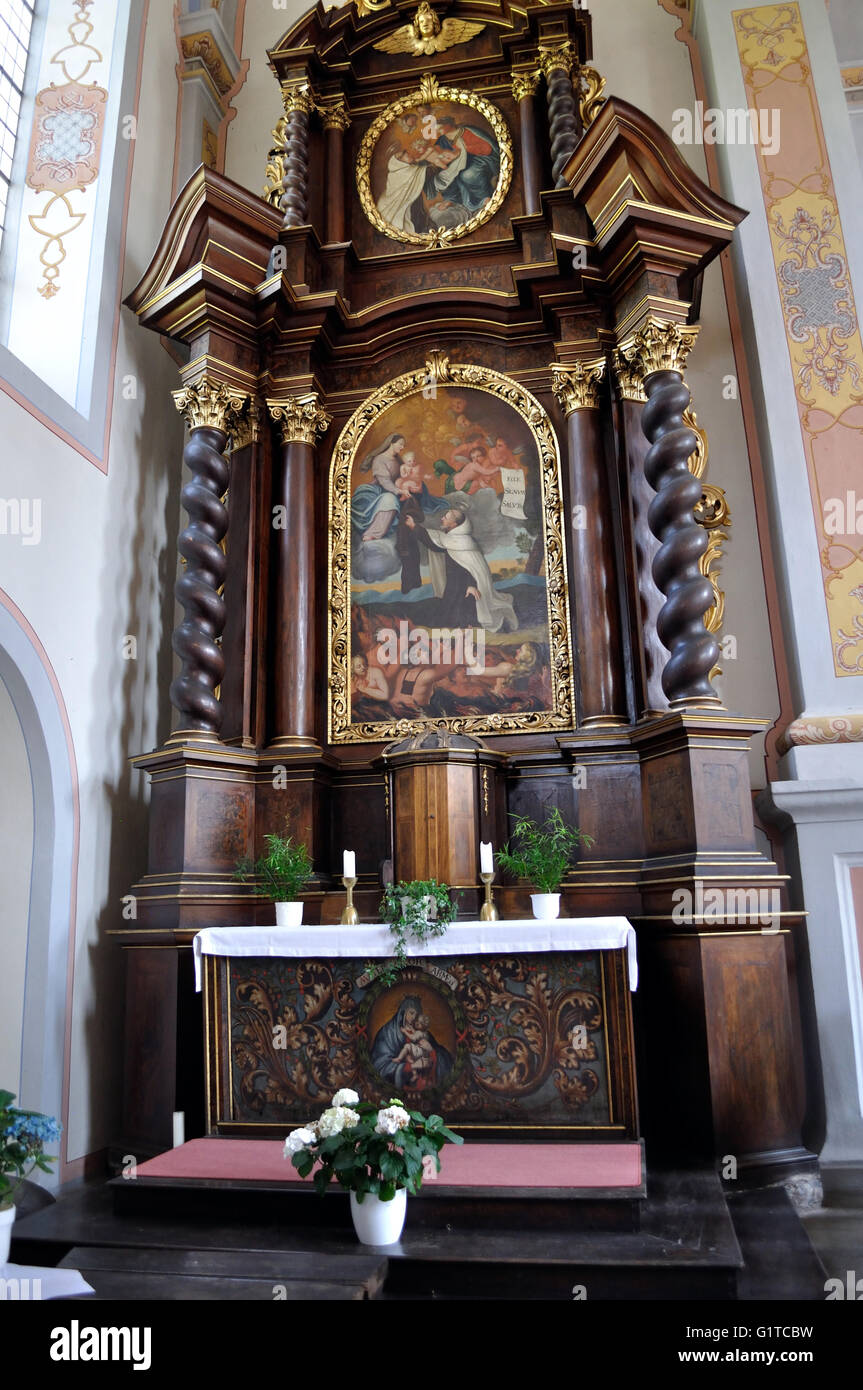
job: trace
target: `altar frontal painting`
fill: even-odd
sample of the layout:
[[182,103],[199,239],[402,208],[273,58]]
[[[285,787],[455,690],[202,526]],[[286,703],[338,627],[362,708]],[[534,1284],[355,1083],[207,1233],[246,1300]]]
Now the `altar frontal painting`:
[[636,1132],[632,1095],[618,1080],[629,1075],[619,1056],[609,1054],[610,1037],[625,1047],[626,1029],[617,1025],[617,1001],[625,997],[622,963],[616,962],[608,980],[600,951],[542,954],[519,959],[481,956],[414,961],[391,983],[375,978],[374,966],[359,960],[232,959],[220,961],[212,1012],[226,1045],[212,1048],[211,1128],[267,1130],[288,1123],[308,1123],[340,1087],[352,1087],[365,1099],[385,1103],[395,1095],[416,1108],[444,1113],[452,1124],[494,1128]]
[[440,723],[473,733],[572,727],[572,678],[556,440],[545,412],[516,382],[483,368],[451,366],[435,358],[423,370],[398,379],[366,401],[345,428],[336,448],[331,476],[330,549],[330,736],[332,741],[378,741]]
[[492,217],[501,205],[510,185],[512,170],[511,143],[502,115],[487,101],[467,91],[437,87],[433,79],[426,79],[422,88],[388,107],[371,125],[362,142],[357,165],[358,190],[366,214],[377,229],[393,239],[417,245],[441,245],[469,233]]

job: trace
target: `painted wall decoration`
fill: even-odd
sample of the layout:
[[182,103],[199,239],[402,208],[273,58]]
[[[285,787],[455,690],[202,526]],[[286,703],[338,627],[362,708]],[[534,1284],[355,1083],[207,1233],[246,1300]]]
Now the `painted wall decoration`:
[[424,77],[421,88],[387,107],[370,126],[361,143],[357,164],[357,183],[362,206],[373,225],[390,238],[420,246],[440,246],[467,234],[493,217],[506,197],[512,175],[512,150],[508,130],[501,114],[486,99],[465,90],[438,87],[434,77]]
[[330,740],[375,741],[417,731],[431,722],[475,733],[573,726],[572,668],[556,438],[543,408],[513,380],[482,367],[452,366],[438,355],[424,369],[398,378],[372,395],[344,427],[333,456],[330,499]]
[[377,979],[361,960],[223,959],[212,963],[207,1011],[218,1031],[220,1045],[210,1046],[212,1125],[280,1126],[309,1120],[339,1087],[350,1086],[367,1099],[385,1101],[396,1095],[426,1111],[441,1110],[452,1123],[505,1128],[540,1126],[635,1133],[634,1098],[627,1088],[629,1036],[616,1011],[626,994],[622,953],[589,951],[540,954],[517,958],[438,957],[412,962],[390,986]]
[[735,11],[735,32],[749,107],[779,111],[782,139],[774,154],[755,146],[786,331],[817,532],[835,675],[844,676],[863,673],[863,500],[860,484],[860,459],[863,454],[863,348],[844,237],[799,5],[791,3]]

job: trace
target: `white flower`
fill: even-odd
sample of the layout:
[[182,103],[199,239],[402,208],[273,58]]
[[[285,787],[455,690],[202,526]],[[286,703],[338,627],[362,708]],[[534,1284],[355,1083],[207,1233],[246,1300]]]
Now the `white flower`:
[[408,1112],[400,1105],[392,1105],[378,1112],[375,1128],[375,1133],[392,1136],[409,1125],[410,1119]]
[[337,1135],[347,1128],[352,1128],[359,1123],[359,1117],[355,1110],[346,1106],[338,1106],[325,1110],[318,1121],[318,1136],[323,1139]]
[[312,1145],[317,1142],[317,1134],[310,1128],[301,1127],[292,1131],[285,1141],[284,1156],[288,1157]]
[[348,1088],[344,1088],[337,1091],[332,1100],[332,1106],[337,1107],[358,1105],[360,1099],[358,1094],[354,1091]]

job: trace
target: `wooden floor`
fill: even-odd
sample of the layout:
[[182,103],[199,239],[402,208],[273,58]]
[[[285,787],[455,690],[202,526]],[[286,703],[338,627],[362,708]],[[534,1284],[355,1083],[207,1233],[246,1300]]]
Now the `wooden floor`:
[[295,1227],[284,1224],[284,1204],[268,1214],[219,1216],[218,1207],[187,1212],[115,1211],[109,1186],[95,1183],[65,1193],[57,1203],[16,1223],[12,1259],[18,1263],[77,1267],[102,1299],[246,1300],[359,1299],[571,1299],[580,1287],[590,1300],[823,1300],[825,1274],[783,1190],[737,1194],[727,1203],[715,1174],[706,1172],[657,1172],[650,1176],[639,1230],[531,1229],[515,1222],[507,1226],[504,1208],[496,1229],[472,1229],[466,1207],[463,1221],[449,1219],[442,1228],[407,1227],[399,1245],[378,1252],[358,1245],[350,1225],[346,1196],[333,1193],[334,1213],[343,1208],[343,1220]]

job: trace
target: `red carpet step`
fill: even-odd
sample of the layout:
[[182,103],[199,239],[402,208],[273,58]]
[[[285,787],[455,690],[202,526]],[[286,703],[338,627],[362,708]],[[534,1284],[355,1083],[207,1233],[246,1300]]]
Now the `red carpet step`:
[[[545,1143],[489,1143],[446,1146],[441,1156],[442,1168],[434,1181],[448,1188],[544,1189],[640,1189],[642,1184],[642,1152],[640,1143]],[[283,1158],[283,1141],[213,1138],[193,1139],[138,1166],[137,1173],[143,1178],[303,1184],[289,1160]]]

